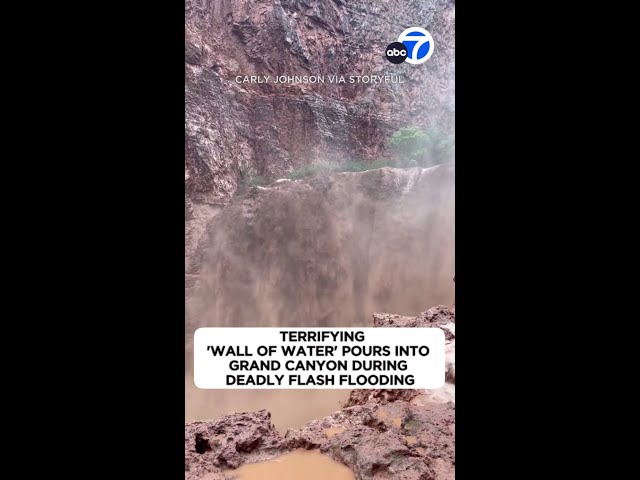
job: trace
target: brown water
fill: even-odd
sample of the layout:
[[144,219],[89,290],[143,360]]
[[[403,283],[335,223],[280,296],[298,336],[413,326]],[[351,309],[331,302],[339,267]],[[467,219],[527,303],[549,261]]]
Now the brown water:
[[338,463],[316,450],[309,450],[300,449],[272,460],[244,465],[236,470],[224,472],[228,475],[232,475],[235,480],[355,480],[354,474],[345,466]]
[[205,420],[217,418],[224,414],[256,411],[265,409],[272,413],[271,421],[283,436],[289,428],[300,428],[313,420],[319,419],[329,415],[341,408],[340,402],[345,402],[350,394],[350,390],[199,390],[193,383],[193,379],[189,377],[185,378],[186,401],[185,421]]
[[[376,415],[379,419],[384,420],[389,419],[389,414],[386,410],[382,409],[379,409],[376,413]],[[398,428],[402,428],[401,427],[402,418],[396,417],[391,419],[392,423]]]

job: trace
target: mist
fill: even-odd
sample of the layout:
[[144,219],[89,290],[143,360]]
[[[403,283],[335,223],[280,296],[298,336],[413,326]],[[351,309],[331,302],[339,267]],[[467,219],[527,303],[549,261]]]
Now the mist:
[[188,302],[185,328],[186,372],[186,420],[212,418],[224,413],[264,408],[272,410],[274,422],[279,428],[294,427],[335,411],[350,392],[329,390],[301,391],[208,391],[196,389],[192,379],[192,335],[198,327],[283,326],[370,326],[372,312],[384,312],[413,316],[437,304],[451,305],[454,301],[455,242],[455,165],[441,165],[436,167],[404,169],[385,168],[356,173],[342,173],[299,181],[280,180],[265,188],[256,187],[223,209],[212,221],[196,255],[200,268],[198,285]]

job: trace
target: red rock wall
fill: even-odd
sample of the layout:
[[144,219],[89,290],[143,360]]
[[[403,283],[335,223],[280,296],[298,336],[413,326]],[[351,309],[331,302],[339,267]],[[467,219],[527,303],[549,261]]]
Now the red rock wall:
[[[200,205],[226,203],[236,190],[241,172],[276,178],[304,164],[326,160],[341,162],[351,159],[375,159],[387,155],[388,137],[399,128],[413,124],[426,128],[435,123],[448,130],[453,129],[454,51],[455,4],[450,0],[276,0],[186,0],[185,65],[185,193],[187,230],[193,230],[195,239],[187,240],[188,251],[213,213],[204,210],[193,212]],[[234,81],[237,75],[334,75],[378,75],[401,74],[406,83],[377,85],[327,84],[305,85],[239,84]],[[429,61],[422,65],[392,64],[383,57],[384,50],[406,27],[419,26],[428,29],[434,37],[435,51]]]

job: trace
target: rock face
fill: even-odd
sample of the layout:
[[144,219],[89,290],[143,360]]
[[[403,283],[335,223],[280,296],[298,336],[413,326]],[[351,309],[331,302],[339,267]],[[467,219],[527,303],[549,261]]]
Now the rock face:
[[445,334],[445,355],[446,383],[444,387],[436,391],[426,391],[406,389],[400,390],[373,389],[367,390],[353,390],[345,406],[361,405],[370,402],[385,404],[399,400],[420,402],[431,401],[455,401],[455,309],[440,305],[421,313],[415,317],[408,317],[395,314],[373,313],[374,327],[426,328],[435,327],[441,328]]
[[[454,54],[455,5],[452,0],[238,0],[185,0],[185,216],[188,232],[186,249],[187,263],[194,252],[204,225],[217,213],[218,205],[227,203],[243,180],[257,174],[274,179],[301,165],[327,160],[341,162],[351,159],[374,159],[388,155],[387,144],[390,134],[399,128],[414,125],[426,128],[435,125],[446,131],[453,130]],[[436,44],[432,57],[423,65],[392,64],[383,57],[384,50],[404,29],[418,25],[430,31]],[[237,75],[302,76],[329,75],[399,75],[404,83],[375,84],[242,84],[235,81]]]
[[358,480],[368,480],[376,478],[386,478],[398,480],[454,479],[454,433],[455,407],[453,402],[443,403],[432,402],[424,404],[398,400],[387,403],[379,403],[374,399],[364,404],[347,407],[327,418],[312,422],[302,429],[287,432],[284,443],[287,448],[318,448],[333,459],[350,467]]
[[424,304],[452,303],[453,297],[455,166],[443,165],[437,167],[405,169],[384,168],[357,173],[345,173],[299,181],[281,180],[267,187],[256,187],[229,205],[211,221],[193,262],[200,267],[200,282],[192,297],[188,310],[187,334],[201,326],[365,326],[370,322],[362,312],[383,311],[419,312]]
[[[188,423],[185,428],[185,480],[221,480],[234,477],[231,470],[242,464],[272,458],[297,448],[316,449],[347,466],[353,471],[357,480],[453,480],[455,469],[455,403],[445,398],[436,396],[430,392],[414,390],[358,390],[353,392],[349,401],[341,410],[325,418],[311,422],[301,429],[289,430],[284,437],[280,436],[270,422],[270,415],[265,411],[224,416],[215,421]],[[375,314],[376,326],[418,327],[423,326],[437,326],[450,329],[455,321],[453,311],[441,305],[412,318],[383,314]],[[455,341],[455,331],[448,343]]]
[[269,412],[262,410],[257,412],[233,414],[224,416],[214,421],[196,422],[185,425],[185,480],[194,480],[204,478],[215,478],[214,475],[220,475],[224,469],[235,468],[244,463],[251,463],[272,457],[280,453],[283,447],[283,442],[270,420],[271,416]]

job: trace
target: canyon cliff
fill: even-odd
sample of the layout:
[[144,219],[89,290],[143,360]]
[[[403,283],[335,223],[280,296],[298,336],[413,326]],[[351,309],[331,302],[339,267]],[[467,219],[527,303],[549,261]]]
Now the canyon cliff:
[[[388,156],[388,139],[395,130],[406,126],[437,127],[449,132],[453,130],[455,3],[449,0],[185,0],[185,173],[186,269],[194,269],[192,258],[210,221],[231,199],[242,182],[257,175],[274,180],[305,164],[327,161],[371,160]],[[404,84],[242,84],[235,81],[237,75],[401,75]],[[402,30],[415,26],[426,28],[434,38],[435,47],[433,56],[423,65],[393,64],[384,58],[385,46],[397,40]],[[187,288],[194,284],[187,276]]]

